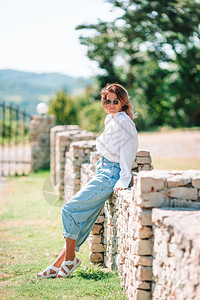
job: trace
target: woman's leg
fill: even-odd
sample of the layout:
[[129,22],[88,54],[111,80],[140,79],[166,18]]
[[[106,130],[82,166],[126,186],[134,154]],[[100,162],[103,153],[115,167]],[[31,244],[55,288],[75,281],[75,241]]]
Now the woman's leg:
[[[66,246],[66,250],[64,254],[64,261],[73,261],[75,257],[76,240],[71,239],[67,238],[65,240]],[[70,270],[74,265],[72,264],[70,265],[69,265],[66,267]],[[65,271],[61,266],[61,270],[63,273],[67,273]],[[62,277],[61,275],[57,275],[58,278]],[[78,258],[77,261],[79,261]]]
[[[63,235],[66,240],[66,248],[67,249],[63,248],[60,254],[52,266],[60,267],[63,261],[72,260],[75,258],[75,249],[80,247],[87,238],[91,230],[93,225],[101,211],[105,201],[109,198],[113,191],[114,186],[119,177],[119,169],[111,170],[110,166],[105,169],[93,180],[80,190],[77,194],[73,196],[70,202],[65,204],[62,209]],[[69,269],[73,267],[73,266],[68,266]],[[114,176],[111,179],[110,175]],[[63,274],[64,272],[63,268],[62,270]]]
[[[52,265],[53,266],[57,268],[61,268],[60,267],[62,263],[65,259],[65,256],[66,250],[63,248],[60,253],[58,257],[57,257],[55,261]],[[37,273],[37,277],[42,277],[42,273],[45,277],[47,274],[48,273],[44,270],[43,272],[39,273]],[[50,269],[50,274],[56,274],[56,271],[52,269]]]
[[103,207],[106,200],[112,195],[114,186],[119,177],[120,168],[116,166],[116,163],[106,162],[101,161],[98,165],[98,169],[96,175],[93,179],[71,198],[70,202],[66,203],[62,208],[63,235],[65,239],[66,238],[76,240],[76,248],[78,249],[83,243],[87,238],[92,228],[94,223],[99,215]]
[[[100,212],[102,207],[107,199],[112,194],[113,190],[113,186],[108,182],[104,182],[100,179],[96,178],[84,187],[77,193],[73,197],[70,202],[65,204],[62,208],[63,237],[71,239],[76,240],[80,237],[80,233],[85,230],[86,226],[90,223],[94,223]],[[90,229],[88,226],[88,230]]]

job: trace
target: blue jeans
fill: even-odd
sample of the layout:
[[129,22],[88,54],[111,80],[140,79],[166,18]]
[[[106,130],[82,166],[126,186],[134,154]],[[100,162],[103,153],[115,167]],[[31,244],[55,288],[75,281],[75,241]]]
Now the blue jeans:
[[96,165],[95,175],[91,181],[83,187],[71,198],[69,202],[63,205],[62,210],[63,236],[71,239],[76,240],[76,251],[79,251],[79,247],[83,244],[88,237],[92,228],[102,209],[106,200],[112,195],[114,187],[119,178],[120,168],[119,163],[112,162],[101,156]]

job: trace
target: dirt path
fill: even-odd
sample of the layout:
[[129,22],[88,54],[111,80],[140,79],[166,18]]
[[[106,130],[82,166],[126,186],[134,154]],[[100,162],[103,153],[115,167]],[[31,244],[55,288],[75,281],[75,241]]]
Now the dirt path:
[[200,131],[168,131],[170,132],[148,133],[139,133],[139,149],[145,149],[150,151],[152,157],[178,157],[182,158],[187,157],[195,158],[200,158]]

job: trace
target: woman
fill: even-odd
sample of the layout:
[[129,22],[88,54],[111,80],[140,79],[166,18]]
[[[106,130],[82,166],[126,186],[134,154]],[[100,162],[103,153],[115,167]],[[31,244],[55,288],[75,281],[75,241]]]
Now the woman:
[[101,92],[101,103],[103,108],[108,114],[105,119],[105,128],[102,134],[96,140],[96,145],[97,151],[101,156],[96,166],[96,176],[85,186],[71,198],[70,202],[66,203],[62,208],[63,236],[65,239],[65,244],[59,256],[53,264],[37,275],[37,277],[44,278],[54,277],[61,278],[66,278],[81,264],[80,260],[76,258],[75,253],[83,243],[87,239],[92,228],[104,205],[105,201],[110,197],[112,193],[118,190],[127,189],[131,179],[131,168],[132,162],[135,158],[138,146],[138,141],[137,132],[133,121],[135,117],[132,108],[127,91],[120,84],[109,84]]

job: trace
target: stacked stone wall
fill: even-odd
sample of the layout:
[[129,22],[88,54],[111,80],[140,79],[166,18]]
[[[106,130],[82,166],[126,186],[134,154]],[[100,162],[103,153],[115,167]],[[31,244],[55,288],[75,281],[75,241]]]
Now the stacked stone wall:
[[[52,133],[52,138],[56,140],[54,142],[55,146],[55,156],[54,158],[54,154],[52,154],[52,158],[54,162],[52,162],[52,172],[54,179],[55,177],[55,182],[56,192],[59,198],[64,198],[64,193],[65,185],[64,178],[66,173],[66,176],[70,175],[71,169],[65,169],[66,165],[66,152],[69,152],[69,150],[71,143],[75,141],[92,140],[96,139],[96,135],[94,133],[83,130],[81,132],[78,128],[76,129],[71,128],[71,130],[69,130],[61,132]],[[67,154],[67,158],[69,157]],[[51,152],[54,153],[53,151]]]
[[59,126],[54,126],[50,131],[50,166],[52,182],[55,186],[56,182],[56,134],[59,132],[73,131],[75,133],[80,133],[80,127],[77,125],[57,125]]
[[[111,196],[106,202],[105,206],[93,228],[89,238],[90,248],[90,262],[99,262],[112,269],[117,269],[119,273],[127,294],[127,298],[135,300],[166,299],[187,299],[186,290],[181,295],[181,280],[173,281],[174,276],[181,276],[181,270],[185,271],[184,278],[180,277],[184,282],[188,281],[186,285],[194,300],[198,291],[199,258],[195,260],[198,251],[199,235],[196,235],[197,244],[193,243],[194,237],[188,238],[184,235],[185,227],[181,226],[179,234],[176,224],[176,217],[169,216],[167,224],[167,218],[159,212],[164,207],[172,210],[177,208],[200,209],[200,171],[176,171],[152,170],[150,152],[142,150],[137,153],[136,159],[132,165],[132,180],[128,190],[119,191]],[[93,178],[96,164],[99,158],[95,150],[95,134],[81,131],[77,128],[71,130],[62,132],[62,128],[52,133],[55,151],[52,151],[53,163],[52,167],[61,198],[65,195],[68,201],[73,194]],[[183,220],[197,226],[199,217],[193,215],[186,218],[181,217],[185,212],[181,210],[178,223],[182,224]],[[188,222],[194,216],[197,223]],[[180,253],[185,265],[185,270],[180,257]],[[177,264],[178,268],[172,271],[173,266]],[[155,216],[152,221],[152,209]],[[195,277],[191,270],[196,271]],[[194,279],[194,284],[189,282]],[[185,249],[181,253],[179,249]],[[162,254],[164,249],[166,253]]]
[[48,115],[33,115],[30,124],[30,130],[31,152],[31,170],[33,171],[37,171],[41,169],[49,168],[50,164],[50,130],[55,124],[55,119],[54,115],[46,116]]
[[[152,282],[153,278],[152,261],[154,260],[153,253],[153,247],[154,237],[152,225],[152,209],[155,207],[177,207],[200,208],[200,172],[196,171],[164,171],[154,170],[146,172],[146,171],[139,172],[137,176],[134,176],[133,186],[131,191],[120,191],[114,196],[109,199],[106,204],[107,212],[104,224],[104,228],[106,228],[107,234],[104,234],[105,254],[105,262],[107,266],[113,269],[117,268],[122,281],[126,290],[128,299],[135,299],[150,300],[152,297]],[[177,299],[167,297],[159,299]],[[164,276],[161,272],[158,276]],[[162,269],[162,263],[159,268]],[[162,287],[164,291],[164,283]],[[157,289],[155,289],[158,296]]]
[[69,151],[65,152],[65,163],[64,170],[65,168],[64,183],[64,196],[65,202],[68,202],[73,195],[80,190],[81,186],[81,168],[82,164],[86,164],[86,163],[90,162],[90,153],[96,150],[96,144],[95,140],[84,140],[82,141],[72,142],[69,147]]
[[152,289],[152,299],[157,300],[162,300],[169,299],[174,300],[193,299],[200,300],[200,220],[200,211],[185,209],[181,210],[177,208],[175,209],[153,209],[152,218],[154,225],[154,244],[153,267],[153,279],[154,283]]

